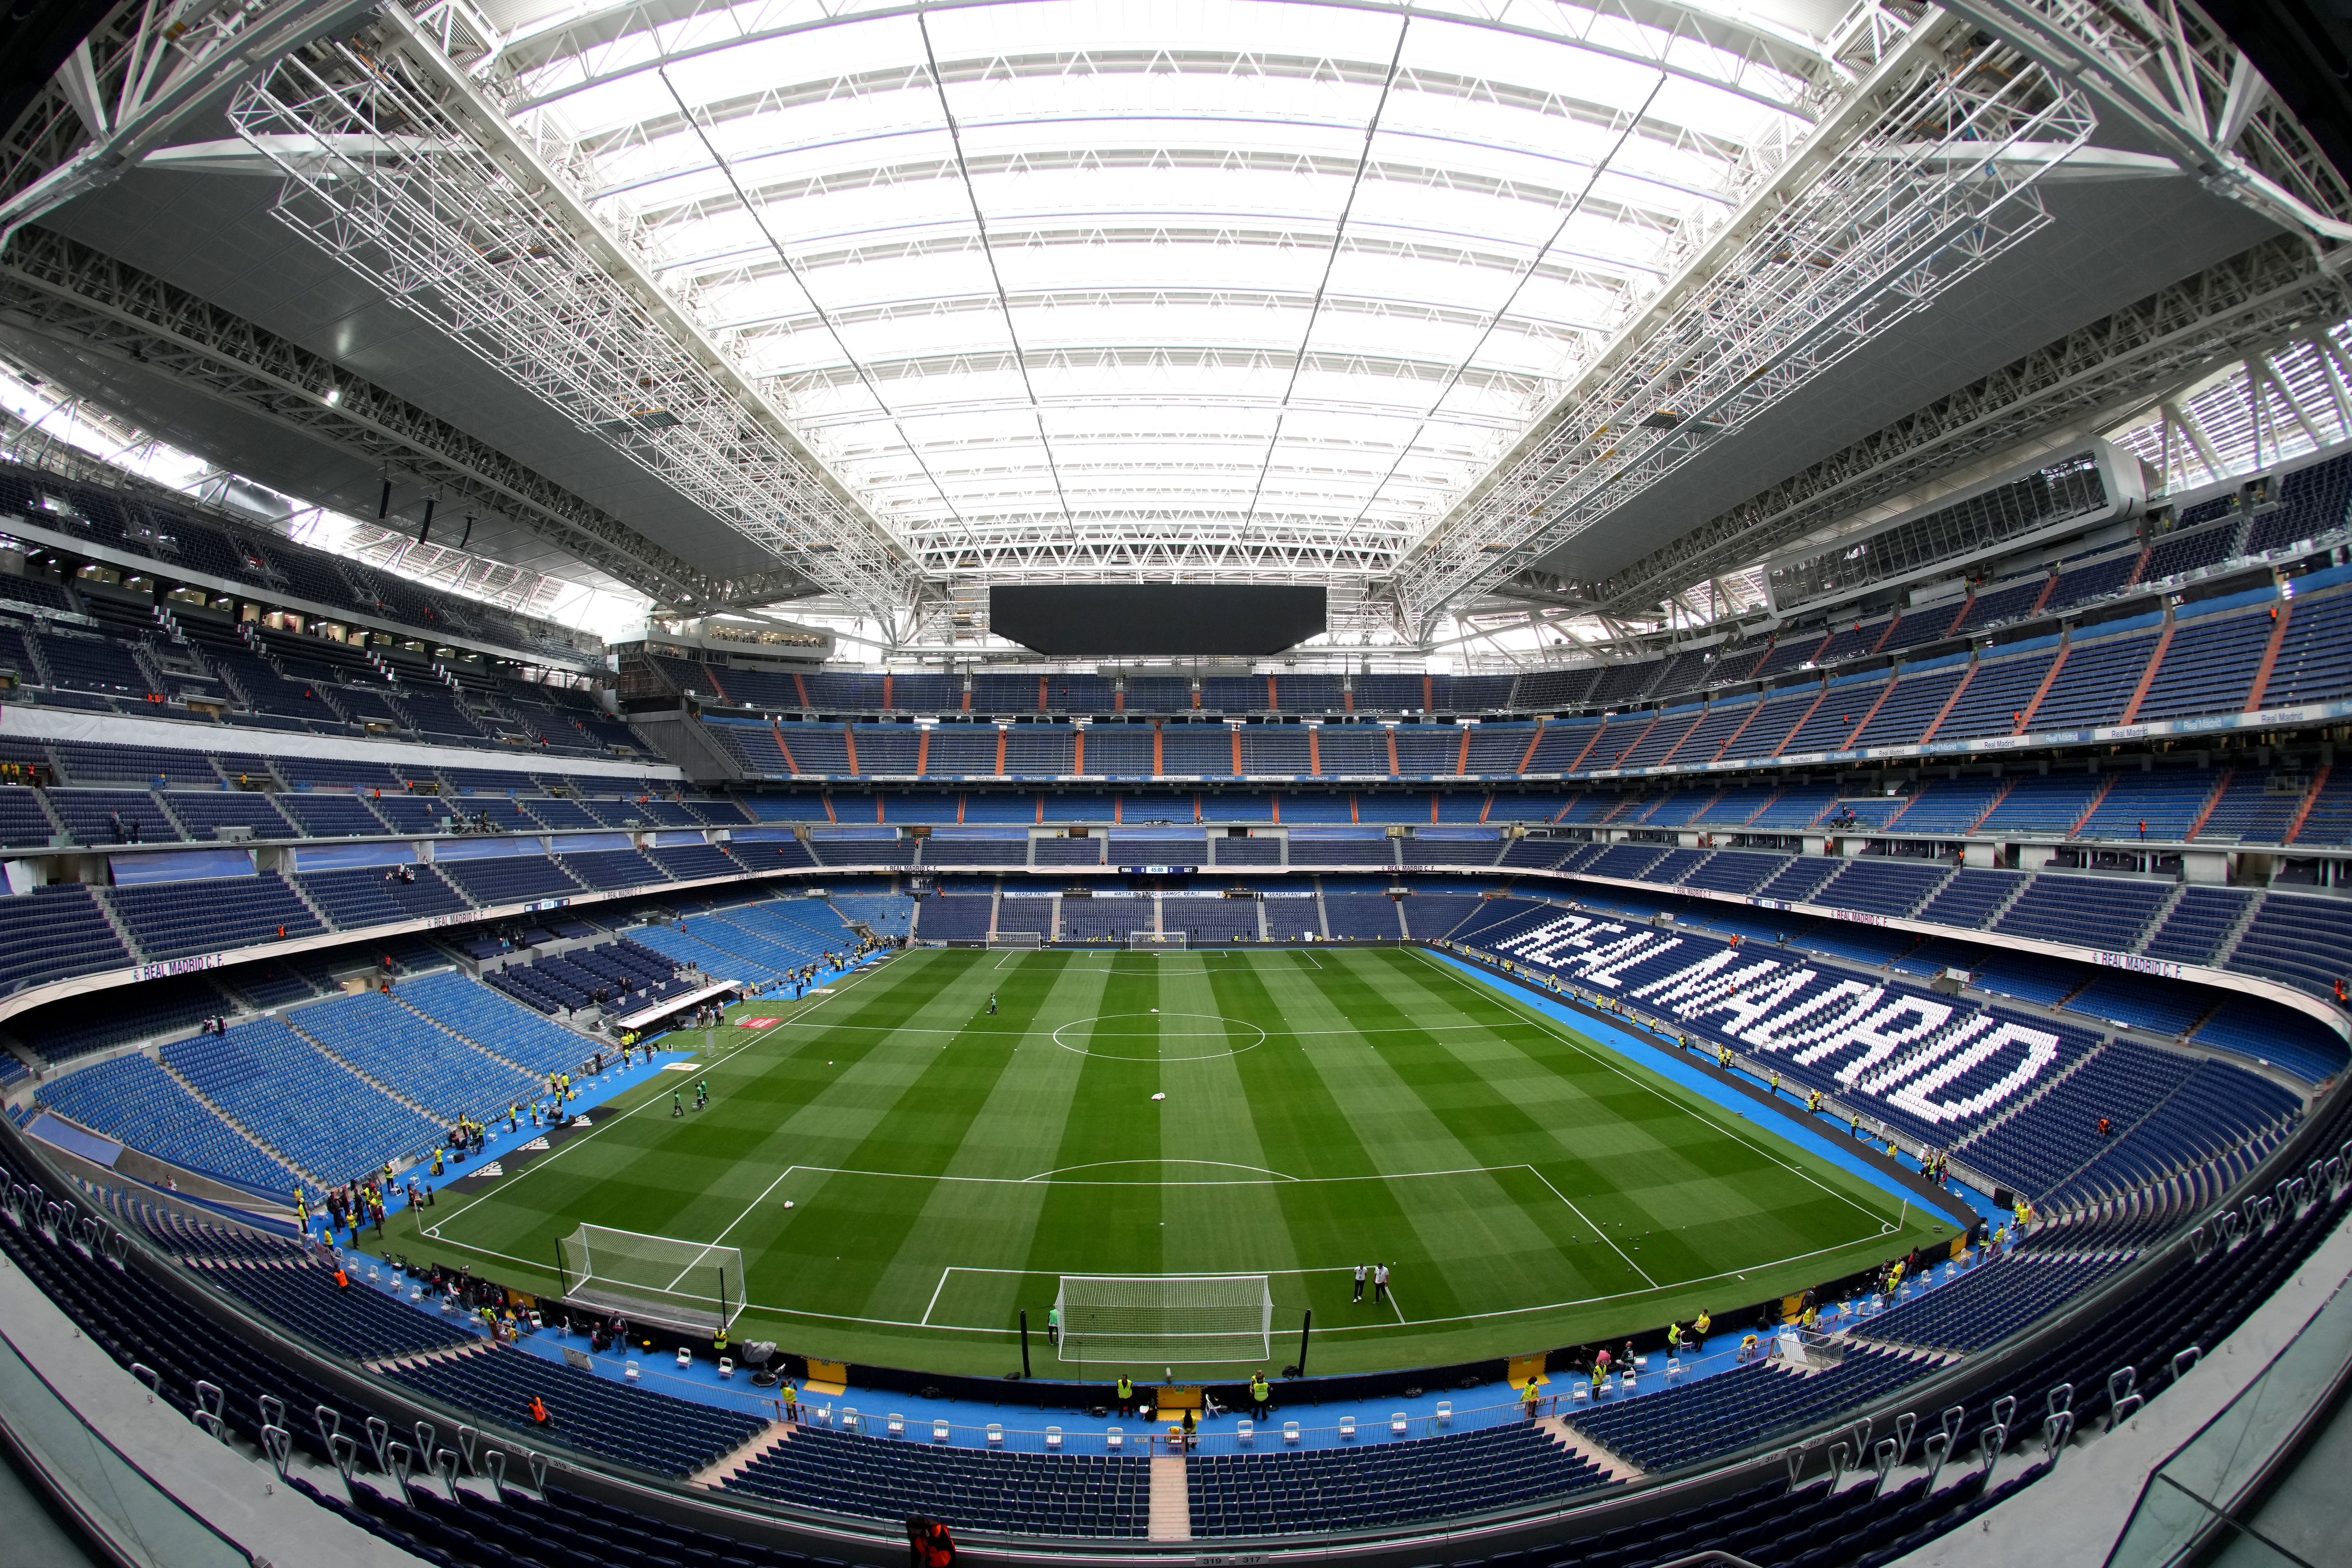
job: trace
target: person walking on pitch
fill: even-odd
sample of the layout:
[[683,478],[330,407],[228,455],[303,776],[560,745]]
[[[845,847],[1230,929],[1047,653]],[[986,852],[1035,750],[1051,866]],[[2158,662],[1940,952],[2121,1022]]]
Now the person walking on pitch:
[[1368,1270],[1366,1266],[1359,1264],[1355,1267],[1353,1278],[1354,1289],[1352,1301],[1360,1304],[1363,1298]]
[[1389,1301],[1390,1268],[1387,1264],[1378,1264],[1374,1269],[1375,1301],[1383,1302]]

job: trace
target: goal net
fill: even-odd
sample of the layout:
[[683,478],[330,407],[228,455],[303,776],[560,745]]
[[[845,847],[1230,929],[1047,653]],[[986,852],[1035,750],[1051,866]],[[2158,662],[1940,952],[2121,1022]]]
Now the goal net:
[[1043,949],[1043,932],[1034,930],[1002,932],[987,940],[987,946],[992,949],[1008,949],[1035,951]]
[[1265,1274],[1225,1275],[1064,1275],[1056,1299],[1061,1328],[1057,1354],[1064,1363],[1115,1362],[1211,1363],[1265,1362],[1269,1358],[1273,1301]]
[[1129,934],[1128,947],[1133,950],[1159,949],[1185,950],[1188,946],[1188,933],[1181,932],[1136,931]]
[[744,1305],[742,1259],[739,1249],[583,1224],[558,1243],[562,1293],[571,1301],[619,1312],[627,1318],[710,1333],[731,1324]]

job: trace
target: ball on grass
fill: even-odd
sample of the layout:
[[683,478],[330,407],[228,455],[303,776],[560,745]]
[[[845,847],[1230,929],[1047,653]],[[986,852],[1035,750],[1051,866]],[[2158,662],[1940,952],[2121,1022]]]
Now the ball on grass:
[[788,1210],[793,1208],[795,1205],[793,1200],[785,1200],[783,1207]]
[[1163,1091],[1153,1094],[1151,1098],[1154,1102],[1163,1101],[1167,1098]]

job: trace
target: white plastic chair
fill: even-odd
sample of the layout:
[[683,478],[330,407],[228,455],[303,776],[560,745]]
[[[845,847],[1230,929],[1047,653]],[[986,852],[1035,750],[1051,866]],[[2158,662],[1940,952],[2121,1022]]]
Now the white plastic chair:
[[906,1427],[904,1414],[893,1412],[888,1415],[886,1427],[887,1436],[897,1439],[904,1437]]
[[689,1348],[681,1346],[677,1353],[677,1365],[682,1369],[691,1367],[693,1360],[692,1353]]
[[1064,1442],[1064,1432],[1060,1427],[1048,1427],[1045,1430],[1045,1448],[1048,1452],[1055,1452],[1062,1449]]
[[1123,1451],[1124,1440],[1124,1433],[1122,1428],[1116,1427],[1107,1427],[1105,1436],[1107,1448],[1112,1452]]
[[1580,1378],[1572,1385],[1570,1393],[1570,1404],[1582,1404],[1591,1402],[1591,1391],[1588,1380]]
[[1390,1429],[1392,1436],[1402,1437],[1408,1431],[1409,1418],[1407,1412],[1397,1411],[1392,1413],[1390,1422]]
[[842,1430],[852,1432],[862,1432],[862,1421],[857,1409],[845,1406],[842,1409],[840,1418],[840,1427]]
[[947,1419],[935,1419],[932,1425],[932,1440],[936,1442],[946,1442],[950,1437],[950,1426]]
[[625,1364],[624,1375],[625,1380],[633,1383],[639,1381],[641,1375],[640,1365],[635,1360],[629,1360]]
[[1357,1435],[1357,1426],[1355,1418],[1350,1415],[1340,1418],[1339,1424],[1339,1436],[1343,1440],[1352,1440]]
[[1453,1416],[1453,1406],[1451,1401],[1441,1401],[1434,1406],[1434,1416],[1440,1426],[1450,1426]]
[[1301,1439],[1301,1429],[1297,1421],[1286,1421],[1283,1427],[1283,1440],[1287,1445],[1297,1445]]
[[1667,1361],[1664,1375],[1670,1384],[1683,1377],[1685,1372],[1685,1364],[1681,1358],[1675,1357]]
[[986,1437],[987,1445],[992,1448],[1001,1448],[1003,1442],[1003,1428],[1002,1425],[991,1423],[986,1429]]
[[1245,1418],[1238,1421],[1236,1427],[1236,1441],[1241,1446],[1245,1447],[1254,1446],[1255,1427],[1252,1420]]
[[731,1358],[720,1357],[719,1361],[719,1375],[723,1379],[731,1380],[736,1364]]
[[1630,1396],[1636,1392],[1636,1375],[1630,1367],[1622,1376],[1622,1386],[1623,1394]]

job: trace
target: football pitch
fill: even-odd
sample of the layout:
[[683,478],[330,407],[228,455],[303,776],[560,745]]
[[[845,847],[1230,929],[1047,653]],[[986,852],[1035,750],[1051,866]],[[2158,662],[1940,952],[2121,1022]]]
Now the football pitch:
[[[1274,1364],[1294,1361],[1302,1312],[1313,1310],[1312,1373],[1402,1367],[1536,1351],[1732,1311],[1952,1236],[1955,1227],[1773,1134],[1771,1116],[1744,1119],[1417,948],[1157,952],[914,950],[842,978],[810,1000],[742,1004],[719,1028],[664,1038],[696,1061],[614,1103],[614,1113],[483,1186],[390,1223],[386,1246],[532,1290],[553,1291],[558,1241],[583,1223],[741,1249],[746,1302],[732,1334],[827,1359],[991,1375],[1019,1370],[1018,1312],[1028,1310],[1036,1375],[1111,1377],[1116,1365],[1062,1364],[1042,1333],[1063,1274],[1264,1273],[1274,1299]],[[1391,1299],[1352,1301],[1355,1264],[1390,1264]],[[672,1092],[708,1080],[710,1105],[673,1116]],[[1194,1375],[1239,1375],[1248,1367],[1194,1364]]]

